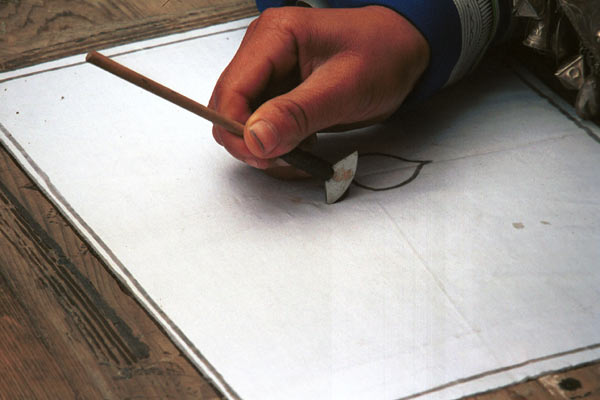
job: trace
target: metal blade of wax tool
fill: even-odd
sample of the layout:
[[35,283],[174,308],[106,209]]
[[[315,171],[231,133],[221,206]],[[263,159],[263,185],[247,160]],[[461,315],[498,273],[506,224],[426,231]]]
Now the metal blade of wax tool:
[[353,180],[356,172],[358,159],[358,152],[356,151],[334,164],[333,167],[334,173],[332,177],[325,182],[326,194],[326,201],[328,205],[334,203],[341,198],[348,188]]

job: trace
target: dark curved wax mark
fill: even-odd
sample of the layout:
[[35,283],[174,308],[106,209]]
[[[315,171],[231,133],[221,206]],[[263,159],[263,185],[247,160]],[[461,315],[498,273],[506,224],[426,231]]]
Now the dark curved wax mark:
[[382,191],[394,189],[398,188],[407,184],[411,182],[416,179],[420,172],[423,167],[428,164],[433,162],[430,160],[412,160],[404,158],[399,156],[383,153],[373,152],[375,153],[367,153],[359,154],[359,159],[362,157],[370,157],[375,156],[392,158],[406,162],[418,164],[415,169],[412,175],[407,179],[397,184],[391,186],[379,188],[372,187],[361,183],[356,180],[353,181],[353,184],[364,189],[374,191]]

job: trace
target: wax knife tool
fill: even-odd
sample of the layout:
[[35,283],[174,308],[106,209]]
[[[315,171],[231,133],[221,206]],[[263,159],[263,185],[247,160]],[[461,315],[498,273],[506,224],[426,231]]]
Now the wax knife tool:
[[[131,83],[204,118],[223,127],[228,131],[243,138],[244,125],[225,116],[132,70],[113,60],[95,51],[90,51],[86,57],[86,61],[95,65]],[[332,165],[328,162],[312,154],[297,148],[279,157],[291,165],[313,176],[325,180],[326,202],[331,204],[339,200],[349,187],[355,175],[359,155],[356,151]]]

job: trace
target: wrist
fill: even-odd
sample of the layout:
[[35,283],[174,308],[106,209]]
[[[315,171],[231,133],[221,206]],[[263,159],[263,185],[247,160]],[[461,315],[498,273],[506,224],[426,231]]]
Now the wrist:
[[431,52],[429,44],[425,37],[413,23],[395,10],[384,6],[374,5],[365,7],[374,12],[382,14],[386,21],[390,21],[391,26],[390,57],[397,56],[401,58],[400,63],[402,70],[398,72],[401,74],[406,85],[404,96],[405,97],[410,93],[429,66],[431,56]]

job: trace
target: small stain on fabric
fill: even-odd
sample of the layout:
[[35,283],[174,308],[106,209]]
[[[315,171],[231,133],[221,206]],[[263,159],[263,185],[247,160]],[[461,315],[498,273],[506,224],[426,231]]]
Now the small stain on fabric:
[[522,229],[524,228],[524,224],[520,222],[513,222],[512,224],[515,229]]

